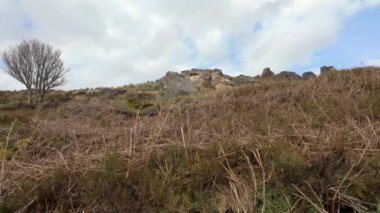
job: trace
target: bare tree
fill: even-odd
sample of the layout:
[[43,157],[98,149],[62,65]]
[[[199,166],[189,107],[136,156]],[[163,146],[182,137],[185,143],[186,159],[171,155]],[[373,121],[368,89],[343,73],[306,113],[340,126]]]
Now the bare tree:
[[62,52],[58,49],[54,49],[51,45],[46,44],[34,39],[35,40],[25,40],[16,46],[9,49],[1,54],[5,65],[5,72],[23,84],[28,89],[28,102],[32,103],[32,95],[34,94],[33,102],[41,102],[48,91],[55,87],[63,85],[65,82],[65,74],[69,71],[64,68],[63,62],[60,58]]
[[16,48],[12,48],[2,53],[2,58],[5,65],[5,72],[16,79],[26,87],[28,92],[28,103],[31,103],[31,97],[33,82],[34,71],[33,64],[33,59],[31,47],[27,41],[22,41]]

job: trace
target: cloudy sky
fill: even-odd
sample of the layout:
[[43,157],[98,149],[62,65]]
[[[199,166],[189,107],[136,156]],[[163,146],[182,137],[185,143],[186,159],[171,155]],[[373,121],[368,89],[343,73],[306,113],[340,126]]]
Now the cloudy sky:
[[[49,0],[0,0],[0,52],[25,39],[36,38],[62,50],[63,59],[67,67],[71,69],[65,89],[105,86],[118,86],[158,79],[169,70],[177,71],[193,68],[221,68],[226,73],[232,75],[244,74],[252,76],[261,73],[263,68],[269,66],[275,71],[292,70],[301,73],[308,70],[315,70],[322,65],[334,65],[338,67],[346,67],[366,65],[380,65],[380,0],[155,0],[67,0],[63,1]],[[21,89],[23,86],[0,70],[0,90]]]

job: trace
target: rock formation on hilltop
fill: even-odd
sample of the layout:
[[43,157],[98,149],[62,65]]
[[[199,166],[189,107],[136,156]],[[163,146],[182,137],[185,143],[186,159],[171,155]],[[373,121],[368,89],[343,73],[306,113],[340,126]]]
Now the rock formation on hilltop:
[[194,68],[190,70],[185,70],[181,72],[181,75],[193,82],[199,89],[208,88],[213,88],[217,89],[230,85],[231,81],[231,77],[227,75],[223,74],[222,70],[218,69],[194,69]]
[[261,75],[262,78],[269,77],[273,77],[275,75],[273,71],[270,71],[272,70],[268,67],[264,69]]
[[[233,77],[223,74],[222,70],[218,69],[195,69],[185,70],[178,73],[169,71],[164,77],[159,80],[160,84],[160,94],[165,97],[171,98],[172,97],[188,94],[203,90],[214,89],[220,90],[221,89],[244,84],[260,83],[261,79],[286,80],[292,81],[297,80],[309,80],[318,77],[312,72],[306,72],[302,74],[302,77],[296,73],[291,71],[283,71],[277,74],[276,74],[268,67],[262,71],[261,76],[249,77],[251,76],[240,75],[236,77]],[[336,69],[332,66],[323,66],[321,69],[321,74],[336,71]]]
[[169,71],[164,77],[159,80],[160,84],[160,92],[162,96],[169,98],[178,96],[182,95],[186,95],[195,92],[199,91],[198,90],[197,86],[191,81],[183,76],[182,74],[177,74],[179,73]]
[[209,89],[220,89],[232,86],[233,82],[231,77],[222,73],[222,70],[218,69],[193,69],[189,70],[185,70],[180,73],[173,72],[169,71],[164,77],[160,79],[161,90],[160,94],[168,98],[173,97],[181,95],[189,94],[200,90]]
[[316,74],[312,73],[314,72],[309,71],[302,74],[302,79],[305,80],[310,80],[317,77]]
[[320,74],[322,75],[333,72],[337,71],[337,69],[333,66],[322,66],[320,69]]
[[300,80],[301,78],[301,76],[300,76],[294,72],[288,71],[283,71],[281,72],[276,75],[275,76],[276,79],[285,80]]

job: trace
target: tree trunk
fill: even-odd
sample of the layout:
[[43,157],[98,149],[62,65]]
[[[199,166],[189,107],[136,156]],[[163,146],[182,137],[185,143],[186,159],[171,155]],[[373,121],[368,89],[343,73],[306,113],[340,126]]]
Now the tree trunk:
[[45,94],[46,93],[43,92],[39,93],[38,98],[38,103],[41,104],[43,102]]
[[35,88],[34,93],[33,100],[33,104],[37,104],[38,102],[38,98],[39,96],[37,91]]
[[43,101],[43,97],[42,93],[39,97],[39,100],[38,101],[40,105]]
[[28,94],[28,104],[31,104],[31,95],[32,91],[31,93],[31,88],[27,88]]

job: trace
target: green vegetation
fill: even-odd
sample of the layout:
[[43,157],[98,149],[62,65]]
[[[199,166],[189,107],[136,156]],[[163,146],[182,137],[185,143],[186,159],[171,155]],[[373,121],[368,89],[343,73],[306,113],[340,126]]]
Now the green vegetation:
[[[27,108],[0,109],[0,143],[4,142],[12,121],[17,117],[17,122],[11,134],[9,150],[12,157],[6,157],[3,182],[0,187],[4,194],[0,203],[0,212],[12,212],[20,210],[33,212],[238,212],[378,212],[380,203],[380,140],[380,71],[376,68],[357,68],[326,74],[309,81],[295,80],[262,79],[259,83],[241,85],[224,91],[210,91],[179,98],[174,102],[160,102],[155,99],[155,89],[149,86],[128,86],[121,92],[100,89],[97,93],[70,93],[70,98],[53,107],[32,109]],[[131,116],[130,112],[140,112],[153,107],[157,110],[154,114],[135,113]],[[88,98],[76,99],[80,95]]]
[[138,84],[131,84],[123,87],[123,89],[125,89],[129,91],[136,92],[140,91],[147,92],[151,92],[158,91],[160,88],[160,83],[157,81],[149,81],[144,83]]
[[124,103],[126,108],[133,110],[139,110],[150,107],[154,106],[155,105],[150,102],[151,98],[151,96],[147,95],[143,95],[139,94],[141,95],[132,96],[126,98]]

